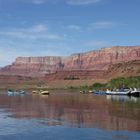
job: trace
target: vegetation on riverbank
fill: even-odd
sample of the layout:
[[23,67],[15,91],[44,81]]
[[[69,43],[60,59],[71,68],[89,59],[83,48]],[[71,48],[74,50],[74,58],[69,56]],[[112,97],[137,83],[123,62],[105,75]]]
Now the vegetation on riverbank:
[[86,85],[78,87],[70,86],[69,89],[73,89],[88,90],[103,90],[103,91],[107,89],[107,88],[112,89],[124,87],[133,88],[133,87],[140,88],[140,76],[135,76],[137,77],[126,77],[128,78],[123,77],[119,77],[112,79],[108,82],[106,83],[102,83],[98,82],[91,85],[92,86]]
[[117,88],[126,87],[130,87],[128,88],[133,87],[140,88],[140,76],[135,76],[137,77],[126,77],[128,78],[122,77],[118,77],[110,80],[109,82],[104,84],[100,83],[94,83],[91,87],[90,85],[89,89],[101,90],[104,90],[108,88],[112,89]]
[[[138,77],[126,77],[128,78],[123,77],[119,77],[112,79],[108,82],[107,81],[107,80],[100,79],[100,81],[98,78],[98,81],[94,79],[90,80],[62,80],[50,81],[46,83],[44,82],[32,81],[33,82],[25,81],[17,84],[13,83],[14,84],[8,83],[1,83],[0,85],[0,89],[34,89],[38,87],[42,87],[44,88],[58,90],[58,89],[75,90],[106,90],[108,88],[112,89],[117,88],[119,88],[123,86],[126,87],[132,87],[140,88],[140,76],[136,76]],[[94,82],[97,81],[96,83]]]

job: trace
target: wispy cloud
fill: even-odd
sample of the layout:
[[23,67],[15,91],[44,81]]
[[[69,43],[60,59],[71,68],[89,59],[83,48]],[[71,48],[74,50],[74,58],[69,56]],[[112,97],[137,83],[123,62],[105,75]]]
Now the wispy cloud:
[[109,21],[103,21],[99,22],[95,22],[90,24],[88,28],[89,29],[107,29],[115,27],[117,24],[117,23]]
[[72,5],[85,5],[97,3],[101,1],[102,0],[66,0],[66,3]]
[[77,25],[68,25],[67,27],[68,29],[77,30],[81,30],[81,27]]
[[33,0],[32,2],[35,4],[43,4],[47,1],[41,0]]
[[[45,4],[55,4],[61,2],[61,0],[18,0],[20,2],[26,3],[30,3],[38,5]],[[63,1],[65,0],[62,0]]]
[[43,4],[48,2],[48,0],[17,0],[20,2],[28,3],[39,4]]
[[41,33],[42,32],[46,32],[48,29],[45,25],[41,24],[37,24],[39,25],[32,26],[29,31],[34,32]]
[[[103,1],[101,0],[15,0],[16,2],[21,3],[27,3],[39,5],[44,4],[54,4],[61,3],[65,3],[69,5],[78,5],[76,6],[81,5],[86,5],[93,4]],[[7,1],[7,2],[12,0],[1,0],[0,1],[1,4],[1,1]]]
[[27,42],[25,41],[22,42],[17,39],[17,41],[8,40],[8,42],[5,38],[5,41],[0,40],[0,67],[3,66],[11,64],[13,61],[14,63],[15,58],[19,56],[52,56],[64,56],[70,53],[71,49],[71,46],[66,43],[59,41],[61,42],[53,42],[55,41],[45,43],[45,44],[42,42],[38,42],[32,43],[32,41]]
[[14,37],[22,39],[41,39],[56,40],[63,40],[65,37],[65,35],[60,35],[49,33],[48,30],[47,26],[42,24],[37,24],[39,25],[35,25],[27,28],[13,29],[6,31],[0,31],[0,35],[11,36],[9,37]]
[[70,51],[69,47],[67,47],[71,42],[71,38],[66,34],[62,32],[63,33],[56,32],[52,30],[48,24],[44,24],[40,23],[42,24],[36,24],[31,26],[23,25],[25,26],[20,28],[18,27],[14,27],[5,28],[1,29],[0,34],[0,66],[3,66],[12,63],[17,56],[37,56],[56,55],[65,55],[69,53],[70,53]]

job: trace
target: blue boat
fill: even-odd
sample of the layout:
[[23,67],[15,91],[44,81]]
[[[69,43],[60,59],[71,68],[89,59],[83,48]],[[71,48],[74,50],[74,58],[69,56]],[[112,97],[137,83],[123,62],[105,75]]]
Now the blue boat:
[[94,91],[94,94],[102,94],[103,95],[107,93],[104,91]]
[[14,91],[12,90],[8,90],[7,93],[8,96],[14,96]]
[[17,91],[20,93],[18,94],[25,94],[25,92],[26,91],[22,90]]
[[25,93],[25,91],[21,90],[18,91],[8,90],[7,93],[8,96],[14,96],[18,95],[23,96]]

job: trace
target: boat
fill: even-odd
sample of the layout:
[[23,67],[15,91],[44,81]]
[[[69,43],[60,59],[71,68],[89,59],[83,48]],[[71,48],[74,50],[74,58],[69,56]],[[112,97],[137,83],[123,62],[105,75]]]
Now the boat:
[[91,93],[95,92],[92,90],[87,91],[90,93]]
[[133,96],[140,97],[140,90],[138,90],[135,88],[130,90],[132,91],[127,95]]
[[13,91],[15,90],[8,90],[7,93],[8,97],[9,96],[22,95],[26,94],[25,93],[25,91],[23,90]]
[[14,91],[12,90],[8,90],[7,93],[8,96],[14,96]]
[[79,92],[83,94],[89,94],[94,92],[91,90],[83,90]]
[[18,93],[20,95],[24,95],[25,93],[25,91],[23,90],[19,90]]
[[40,92],[36,90],[33,90],[32,93],[34,94],[38,94]]
[[44,95],[49,95],[50,94],[48,90],[42,90],[44,91],[40,91],[39,94]]
[[33,90],[32,93],[34,94],[45,95],[49,95],[51,93],[47,90]]
[[129,95],[131,93],[131,89],[125,88],[120,88],[122,89],[117,89],[112,91],[108,89],[106,90],[106,94],[109,95]]
[[107,93],[104,91],[94,91],[94,94],[102,94],[102,95]]

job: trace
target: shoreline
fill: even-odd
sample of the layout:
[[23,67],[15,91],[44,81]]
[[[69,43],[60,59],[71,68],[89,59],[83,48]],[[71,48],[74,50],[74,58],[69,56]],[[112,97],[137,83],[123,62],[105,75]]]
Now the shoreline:
[[126,77],[128,78],[122,77],[118,77],[110,80],[104,79],[96,79],[74,80],[56,80],[45,82],[46,81],[39,82],[41,81],[36,82],[32,81],[31,82],[27,81],[25,81],[17,83],[13,81],[13,83],[5,83],[1,81],[0,84],[0,90],[6,90],[10,89],[17,90],[23,89],[21,90],[33,90],[38,89],[53,90],[83,90],[92,89],[99,90],[103,90],[108,88],[112,89],[115,88],[119,88],[123,86],[127,87],[131,87],[131,88],[135,87],[136,88],[140,88],[140,76],[137,76],[133,77]]

